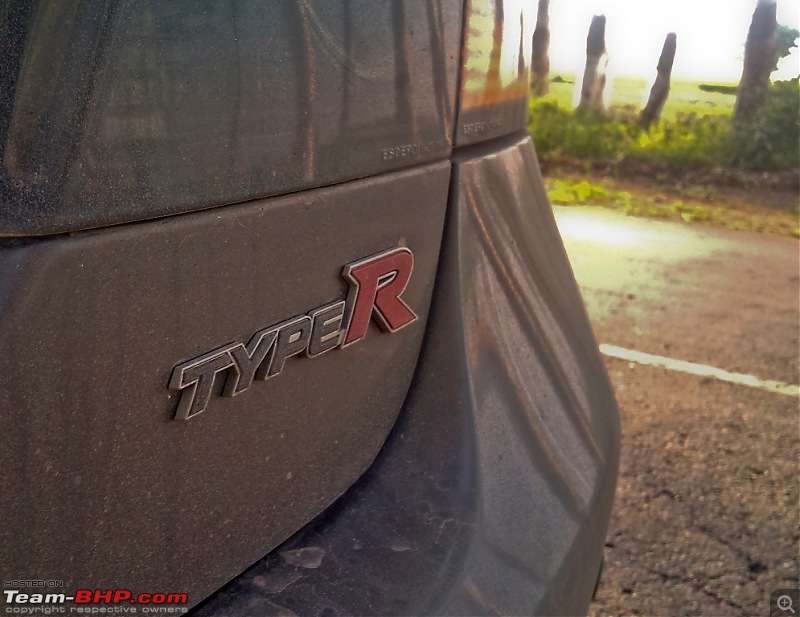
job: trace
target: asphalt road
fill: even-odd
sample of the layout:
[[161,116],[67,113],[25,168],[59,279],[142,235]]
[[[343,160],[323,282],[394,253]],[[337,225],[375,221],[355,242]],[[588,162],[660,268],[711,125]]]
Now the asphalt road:
[[798,588],[800,451],[800,419],[797,394],[800,321],[798,240],[631,218],[600,209],[556,208],[557,219],[600,344],[618,346],[601,348],[629,359],[605,357],[622,414],[622,458],[616,503],[607,540],[603,581],[591,609],[591,615],[770,615],[770,595],[775,589]]

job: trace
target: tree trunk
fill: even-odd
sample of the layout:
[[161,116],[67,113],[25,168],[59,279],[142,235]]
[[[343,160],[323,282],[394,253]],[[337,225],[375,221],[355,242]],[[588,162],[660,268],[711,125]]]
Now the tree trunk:
[[[446,66],[446,51],[443,37],[444,29],[444,21],[440,2],[426,2],[429,28],[429,37],[432,55],[436,66]],[[449,112],[450,108],[448,86],[446,75],[440,71],[433,71],[433,85],[439,120],[445,128],[447,135],[452,135],[451,117]]]
[[733,119],[735,123],[741,123],[756,115],[766,100],[769,88],[770,73],[775,69],[777,50],[776,0],[758,0],[754,11],[745,46],[744,65],[735,106]]
[[519,17],[520,37],[519,42],[518,53],[517,80],[528,82],[530,78],[530,74],[526,75],[528,68],[525,61],[524,42],[524,34],[525,30],[524,15],[521,10]]
[[342,63],[342,102],[339,123],[339,128],[340,136],[349,130],[350,108],[351,75],[352,70],[350,65],[354,54],[353,43],[353,13],[351,5],[351,0],[343,0],[342,8],[344,25],[343,36],[343,44],[346,61]]
[[494,21],[492,37],[492,44],[486,81],[486,90],[487,96],[492,96],[501,90],[500,70],[502,53],[503,34],[505,17],[504,12],[504,2],[495,2],[494,13]]
[[303,158],[303,179],[310,182],[316,178],[316,159],[318,139],[316,131],[315,114],[317,107],[317,66],[315,49],[308,12],[308,0],[295,0],[284,5],[287,15],[287,22],[293,30],[292,35],[303,42],[304,53],[290,56],[293,63],[292,70],[298,75],[302,75],[307,78],[295,80],[297,100],[308,106],[308,115],[297,114],[296,137],[293,153]]
[[405,0],[398,0],[392,3],[392,33],[394,45],[394,73],[395,91],[397,95],[395,121],[400,125],[410,126],[416,142],[417,130],[413,108],[411,82],[411,77],[408,60],[409,55],[408,50]]
[[670,81],[673,64],[676,51],[676,33],[670,32],[667,36],[664,43],[657,67],[657,77],[652,87],[648,101],[640,116],[640,122],[645,128],[649,127],[651,123],[659,119],[670,90]]
[[605,68],[607,61],[605,42],[605,33],[606,17],[602,15],[595,15],[592,19],[587,38],[586,53],[586,62],[581,92],[579,107],[587,109],[603,109],[603,93],[606,81]]
[[539,0],[536,25],[532,37],[531,93],[535,97],[540,97],[548,93],[550,64],[549,57],[550,31],[549,26],[549,0]]

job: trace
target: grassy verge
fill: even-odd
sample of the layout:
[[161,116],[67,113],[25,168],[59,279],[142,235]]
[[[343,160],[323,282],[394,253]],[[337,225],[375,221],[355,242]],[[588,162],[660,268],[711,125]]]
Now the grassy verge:
[[[639,121],[638,106],[630,102],[636,98],[616,93],[608,110],[573,109],[557,90],[564,87],[574,88],[574,83],[552,82],[553,90],[547,97],[532,100],[529,127],[540,154],[554,158],[567,157],[610,164],[637,162],[672,166],[691,171],[699,166],[750,172],[794,172],[795,176],[800,165],[800,113],[798,106],[800,91],[798,79],[772,83],[764,107],[753,117],[734,123],[731,114],[734,97],[718,90],[728,91],[732,87],[724,85],[695,84],[691,90],[671,92],[662,119],[646,128]],[[709,97],[727,97],[728,106],[713,102]],[[687,101],[693,104],[692,111],[687,113]],[[688,92],[694,92],[690,100]]]
[[632,216],[681,221],[688,224],[698,223],[733,229],[785,235],[800,238],[800,227],[798,221],[797,196],[783,209],[765,207],[748,194],[719,193],[712,187],[687,187],[681,190],[670,191],[628,182],[619,182],[608,178],[587,180],[576,176],[560,176],[546,179],[547,194],[553,204],[572,206],[600,206],[616,210]]
[[605,113],[571,108],[575,76],[558,76],[551,82],[548,96],[532,101],[529,129],[534,139],[552,203],[566,205],[599,205],[633,215],[800,237],[800,217],[798,211],[800,118],[797,106],[798,80],[772,84],[768,102],[759,116],[735,126],[731,119],[736,89],[734,85],[674,82],[661,120],[645,130],[637,120],[646,88],[645,80],[615,79],[609,108]]
[[[664,120],[670,121],[687,114],[706,115],[732,115],[735,99],[735,84],[706,84],[702,82],[676,79],[671,82],[670,94],[662,114]],[[645,79],[622,77],[615,77],[609,86],[610,94],[608,104],[611,109],[629,110],[634,113],[642,108],[649,92],[649,85]],[[549,94],[543,99],[555,102],[566,108],[571,107],[575,96],[576,81],[580,77],[573,74],[563,73],[554,76],[554,81],[550,82]]]

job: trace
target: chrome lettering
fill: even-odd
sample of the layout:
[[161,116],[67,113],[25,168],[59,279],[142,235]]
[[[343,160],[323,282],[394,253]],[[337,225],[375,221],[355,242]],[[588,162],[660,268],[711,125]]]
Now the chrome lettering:
[[346,265],[341,274],[349,286],[347,300],[339,300],[257,331],[246,344],[233,342],[174,366],[167,388],[181,392],[174,419],[187,421],[207,409],[218,374],[225,373],[226,379],[221,395],[229,397],[237,396],[249,388],[255,380],[266,380],[280,374],[289,358],[302,354],[312,358],[337,347],[345,348],[365,338],[371,319],[384,331],[395,332],[416,320],[417,316],[401,298],[409,282],[413,268],[413,255],[409,249],[400,247]]

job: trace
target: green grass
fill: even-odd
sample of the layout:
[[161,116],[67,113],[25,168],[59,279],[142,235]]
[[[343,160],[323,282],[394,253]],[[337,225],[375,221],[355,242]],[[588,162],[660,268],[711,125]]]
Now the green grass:
[[605,178],[596,183],[576,178],[562,177],[546,179],[545,184],[551,204],[570,206],[596,206],[615,210],[630,216],[680,221],[687,223],[701,223],[738,230],[772,233],[800,238],[800,230],[797,226],[797,212],[787,211],[768,211],[759,208],[751,209],[733,208],[725,205],[705,203],[688,199],[677,199],[662,192],[640,186],[626,190],[619,190],[613,180]]
[[665,121],[655,124],[647,132],[639,125],[636,114],[630,110],[617,108],[606,114],[582,110],[573,110],[552,100],[540,99],[531,102],[530,130],[539,153],[557,157],[562,156],[612,162],[626,160],[683,165],[701,165],[718,164],[727,157],[729,119],[711,115],[701,116],[690,114],[680,117],[678,121]]
[[[605,111],[573,109],[572,102],[576,84],[574,75],[560,74],[550,85],[550,92],[546,97],[532,100],[529,128],[542,161],[558,168],[562,164],[575,168],[575,161],[582,163],[587,173],[593,168],[605,169],[607,174],[618,177],[628,190],[620,190],[609,177],[598,183],[564,177],[549,179],[547,188],[552,202],[565,205],[603,205],[634,216],[681,220],[688,223],[701,222],[730,228],[800,236],[797,213],[767,210],[746,199],[731,207],[719,204],[713,194],[715,178],[737,177],[751,178],[758,184],[756,173],[777,172],[785,177],[800,165],[800,116],[798,112],[798,80],[772,84],[767,102],[759,115],[746,123],[732,124],[732,113],[736,98],[734,85],[681,81],[674,82],[661,119],[646,129],[637,121],[648,85],[643,79],[619,78],[615,80],[609,109]],[[688,176],[707,179],[704,186],[683,186]],[[647,187],[622,180],[630,174],[623,170],[634,171]],[[669,198],[657,188],[657,184],[681,189]]]
[[575,88],[568,78],[552,84],[554,90],[546,97],[532,99],[529,129],[540,153],[547,156],[562,156],[612,163],[636,161],[686,167],[707,166],[746,169],[752,171],[783,171],[795,169],[800,165],[800,123],[798,79],[771,84],[767,99],[757,115],[734,124],[731,113],[736,97],[719,90],[720,86],[700,89],[700,82],[678,82],[668,101],[661,119],[646,129],[639,122],[639,106],[633,103],[645,88],[644,80],[617,79],[611,106],[605,111],[574,108],[564,99]]
[[[710,85],[699,81],[673,80],[669,96],[662,114],[663,120],[673,120],[684,114],[709,115],[732,115],[735,100],[735,95],[717,91],[708,91],[700,88],[701,85]],[[637,113],[643,106],[649,93],[647,80],[641,78],[619,77],[612,82],[610,109],[617,109]],[[572,104],[577,81],[581,76],[559,72],[558,76],[565,82],[550,82],[550,91],[544,99],[556,101],[563,107],[570,108]],[[712,84],[716,86],[735,88],[736,84]]]

